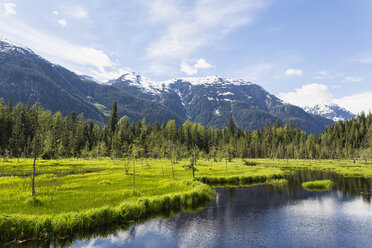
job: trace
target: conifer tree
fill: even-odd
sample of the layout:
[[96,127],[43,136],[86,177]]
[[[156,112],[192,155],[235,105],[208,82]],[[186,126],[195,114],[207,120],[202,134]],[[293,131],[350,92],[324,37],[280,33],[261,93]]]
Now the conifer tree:
[[112,108],[112,110],[109,120],[109,126],[112,133],[116,132],[115,131],[118,120],[117,111],[117,101],[114,101]]

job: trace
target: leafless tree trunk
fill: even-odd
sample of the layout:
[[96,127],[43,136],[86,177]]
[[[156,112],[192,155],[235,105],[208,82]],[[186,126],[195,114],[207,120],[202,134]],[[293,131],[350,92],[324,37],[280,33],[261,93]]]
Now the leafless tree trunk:
[[34,140],[34,145],[33,143],[34,149],[34,160],[33,165],[32,182],[32,195],[33,197],[36,193],[35,189],[35,185],[36,167],[36,162],[38,155],[38,145],[39,139],[38,141],[39,129],[38,117],[38,113],[37,111],[36,122],[36,128]]
[[34,156],[33,168],[32,181],[32,195],[33,197],[36,193],[35,188],[35,182],[36,166],[36,160],[37,158],[36,153],[35,151]]
[[134,157],[133,164],[133,191],[135,191],[135,159]]
[[50,204],[51,204],[56,190],[57,186],[57,184],[56,184],[54,189],[53,192],[53,193],[50,200]]
[[172,170],[173,180],[175,180],[174,170],[173,163],[173,155],[174,145],[172,141],[171,157],[171,162]]

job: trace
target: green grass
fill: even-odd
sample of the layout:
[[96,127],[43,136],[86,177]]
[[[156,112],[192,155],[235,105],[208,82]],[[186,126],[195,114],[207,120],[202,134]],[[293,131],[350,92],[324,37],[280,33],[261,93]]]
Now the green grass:
[[169,160],[161,160],[145,159],[136,161],[136,179],[135,190],[133,190],[133,178],[132,171],[133,161],[130,161],[128,174],[125,170],[125,164],[123,160],[112,160],[108,158],[91,160],[75,159],[51,160],[37,160],[36,196],[30,198],[31,190],[31,184],[32,160],[15,159],[0,163],[0,242],[15,239],[30,238],[47,238],[93,231],[101,227],[126,224],[128,222],[137,221],[164,212],[169,213],[183,209],[190,209],[203,206],[214,197],[214,190],[208,185],[217,186],[226,185],[230,186],[249,185],[264,183],[269,183],[275,186],[280,185],[285,185],[284,175],[286,170],[297,169],[308,169],[332,171],[346,176],[357,177],[372,177],[372,165],[344,160],[290,160],[252,159],[248,163],[256,166],[247,166],[246,160],[236,159],[228,163],[227,170],[223,161],[217,163],[205,160],[198,161],[195,180],[191,170],[186,170],[183,166],[190,164],[187,160],[174,164],[175,181],[172,175],[172,168]]
[[284,177],[284,172],[279,168],[275,168],[264,165],[251,167],[245,166],[242,160],[235,160],[229,163],[227,173],[224,162],[214,163],[207,161],[199,161],[197,167],[196,178],[192,179],[192,172],[182,167],[190,162],[182,161],[174,165],[175,180],[173,180],[171,164],[169,160],[136,160],[136,177],[135,190],[133,190],[133,176],[132,171],[133,161],[130,161],[128,174],[125,170],[124,161],[107,159],[91,160],[72,159],[62,160],[37,160],[36,196],[31,197],[31,182],[32,160],[19,160],[14,159],[4,163],[0,163],[0,175],[8,175],[0,178],[0,237],[0,241],[33,237],[46,238],[56,235],[61,236],[94,229],[101,226],[138,220],[165,211],[178,211],[182,208],[194,208],[199,207],[213,198],[215,192],[207,184],[226,184],[241,185],[265,182],[267,179]]
[[302,183],[302,187],[307,190],[310,191],[328,191],[332,188],[333,184],[334,183],[330,180],[318,180],[314,181],[306,182]]
[[357,160],[355,164],[352,160],[310,160],[298,159],[300,160],[292,159],[288,160],[282,159],[281,160],[275,159],[255,159],[254,161],[261,166],[265,166],[286,169],[301,169],[320,170],[324,170],[334,172],[342,175],[348,177],[359,177],[372,178],[372,164],[370,163],[366,164],[365,161]]
[[278,186],[278,187],[287,185],[288,184],[288,180],[284,179],[269,179],[267,182],[267,183],[272,185],[274,186]]

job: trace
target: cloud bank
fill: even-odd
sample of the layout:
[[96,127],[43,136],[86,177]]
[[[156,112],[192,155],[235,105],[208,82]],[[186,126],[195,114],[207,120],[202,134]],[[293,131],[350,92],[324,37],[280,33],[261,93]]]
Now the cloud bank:
[[356,94],[339,98],[334,98],[328,87],[323,84],[312,83],[314,84],[308,84],[294,90],[295,91],[284,93],[279,93],[278,96],[281,99],[289,103],[302,107],[309,106],[313,106],[322,103],[326,104],[330,104],[334,103],[356,114],[363,112],[367,113],[372,110],[372,91]]
[[191,66],[185,62],[182,62],[180,66],[180,70],[186,74],[189,75],[193,75],[197,74],[200,70],[204,70],[209,69],[213,67],[214,66],[206,62],[206,60],[202,58],[201,58],[192,66]]

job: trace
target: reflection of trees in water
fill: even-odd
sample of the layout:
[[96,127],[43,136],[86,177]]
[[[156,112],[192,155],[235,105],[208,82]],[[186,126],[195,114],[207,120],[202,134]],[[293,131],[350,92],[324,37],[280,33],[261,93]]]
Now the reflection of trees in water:
[[276,194],[281,195],[285,192],[290,195],[294,198],[300,194],[303,194],[303,190],[301,185],[303,182],[310,181],[325,179],[329,179],[334,183],[334,187],[337,191],[341,192],[344,197],[350,197],[354,196],[361,197],[365,202],[371,203],[372,183],[372,179],[362,178],[349,177],[345,177],[339,174],[332,172],[325,171],[307,170],[295,170],[292,175],[287,175],[288,185],[283,187],[271,187]]
[[235,194],[235,189],[236,188],[232,187],[228,189],[229,191],[229,199],[232,204],[232,202],[233,201]]

